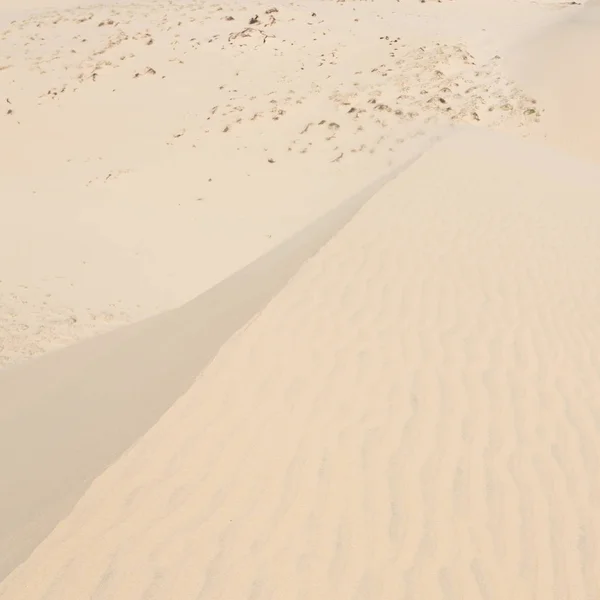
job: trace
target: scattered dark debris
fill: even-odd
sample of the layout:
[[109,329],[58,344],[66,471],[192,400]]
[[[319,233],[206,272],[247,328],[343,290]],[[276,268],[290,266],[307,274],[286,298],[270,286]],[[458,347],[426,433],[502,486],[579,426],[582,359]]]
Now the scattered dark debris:
[[272,164],[275,163],[275,160],[271,158],[270,159],[269,157],[268,162]]
[[257,24],[259,21],[259,17],[256,13],[249,21],[249,24],[252,25]]
[[272,7],[272,8],[266,10],[265,13],[266,14],[268,15],[273,13],[277,13],[279,12],[277,8],[276,7]]
[[[255,30],[263,36],[263,44],[265,43],[267,38],[271,38],[275,36],[266,34],[263,30],[250,27],[246,27],[246,28],[239,32],[231,33],[228,38],[229,42],[240,37],[250,37]],[[240,74],[238,72],[236,75]]]

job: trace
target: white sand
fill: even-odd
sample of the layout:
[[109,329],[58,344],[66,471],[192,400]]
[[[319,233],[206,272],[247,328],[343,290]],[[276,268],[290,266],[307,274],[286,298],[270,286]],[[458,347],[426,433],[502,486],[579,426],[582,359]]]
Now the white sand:
[[[600,503],[600,308],[598,228],[600,213],[599,123],[594,121],[591,75],[597,60],[596,7],[458,2],[420,4],[322,3],[280,6],[271,24],[267,7],[138,4],[69,11],[11,26],[3,41],[21,61],[0,73],[23,109],[0,121],[3,160],[9,167],[0,197],[10,219],[1,223],[2,256],[14,256],[2,271],[0,299],[9,309],[1,353],[7,364],[45,355],[0,373],[0,556],[1,600],[279,598],[575,599],[598,597]],[[149,64],[157,72],[129,80],[128,66],[97,65],[93,52],[113,53],[107,18],[122,23],[137,73]],[[180,308],[56,352],[43,352],[113,326],[182,303],[272,247],[262,258]],[[34,92],[46,77],[78,88],[38,102]],[[259,13],[262,31],[226,42],[226,34]],[[83,60],[66,69],[72,33],[91,45]],[[29,70],[55,53],[45,75]],[[566,39],[571,45],[562,58],[549,50]],[[192,202],[189,198],[210,188],[210,201]],[[27,161],[40,165],[28,176]]]
[[[201,6],[197,2],[117,4],[41,12],[18,7],[22,2],[0,3],[0,91],[0,159],[3,166],[0,182],[0,255],[4,257],[0,271],[0,366],[15,363],[90,335],[174,307],[194,297],[397,165],[406,142],[442,125],[469,122],[493,126],[533,125],[538,118],[530,97],[503,74],[494,49],[519,22],[521,28],[542,17],[530,7],[491,10],[470,5],[312,2],[282,5],[229,2]],[[247,23],[257,13],[259,24]]]

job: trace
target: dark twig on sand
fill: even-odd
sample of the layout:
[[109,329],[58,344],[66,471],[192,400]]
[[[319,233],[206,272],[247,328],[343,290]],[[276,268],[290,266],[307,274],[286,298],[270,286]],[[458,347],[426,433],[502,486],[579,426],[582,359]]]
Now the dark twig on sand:
[[263,30],[251,27],[247,27],[241,31],[229,34],[228,41],[230,42],[238,37],[242,37],[246,38],[251,36],[253,32],[257,32],[263,36],[263,44],[265,43],[267,38],[272,38],[275,36],[266,34]]

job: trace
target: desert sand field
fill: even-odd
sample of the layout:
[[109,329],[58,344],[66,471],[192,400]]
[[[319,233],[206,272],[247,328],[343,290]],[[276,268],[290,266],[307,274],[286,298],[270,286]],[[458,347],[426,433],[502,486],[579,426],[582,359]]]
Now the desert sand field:
[[73,0],[3,0],[0,4],[0,207],[0,600],[198,600],[235,599],[578,600],[600,598],[600,121],[596,105],[600,84],[600,3],[490,0],[311,1],[281,4],[191,1],[85,4]]
[[[497,127],[535,126],[542,115],[539,105],[502,70],[498,49],[514,31],[514,9],[493,14],[487,9],[456,5],[347,2],[317,2],[289,5],[152,1],[26,12],[18,20],[15,9],[0,12],[0,78],[1,102],[0,139],[2,220],[0,224],[0,255],[7,257],[0,271],[1,328],[0,365],[14,364],[72,342],[178,306],[278,244],[322,214],[401,163],[406,142],[453,124],[468,123]],[[522,29],[532,28],[537,12],[523,9]],[[558,13],[553,9],[543,19],[554,19]]]

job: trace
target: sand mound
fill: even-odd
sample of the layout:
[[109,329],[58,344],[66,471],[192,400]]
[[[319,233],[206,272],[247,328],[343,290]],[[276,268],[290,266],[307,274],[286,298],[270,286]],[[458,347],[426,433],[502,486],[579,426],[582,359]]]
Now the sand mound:
[[[599,446],[600,410],[598,240],[600,182],[594,172],[550,151],[491,135],[469,133],[444,141],[374,196],[337,236],[327,243],[248,326],[230,339],[192,387],[140,441],[94,482],[69,516],[0,587],[1,599],[281,598],[565,599],[598,596],[600,483]],[[94,382],[127,378],[133,356],[122,356],[120,375],[97,366]],[[179,332],[198,321],[208,308],[199,303],[179,313]],[[55,417],[77,427],[64,403]],[[162,325],[162,341],[172,336],[170,316]],[[252,293],[256,279],[229,293]],[[63,465],[46,460],[47,478]],[[132,412],[144,410],[145,389]],[[73,351],[69,361],[73,373],[80,355]],[[150,379],[158,365],[150,362],[145,373]]]
[[536,97],[544,108],[543,128],[549,142],[581,157],[600,162],[600,121],[597,117],[597,99],[600,93],[600,82],[596,74],[600,71],[600,3],[591,2],[568,13],[567,17],[545,28],[516,48],[509,62],[521,83]]
[[525,131],[539,123],[541,106],[505,75],[495,47],[507,29],[521,31],[546,12],[528,2],[494,3],[494,10],[473,0],[450,2],[335,2],[282,3],[260,0],[252,4],[230,0],[207,3],[188,1],[3,0],[0,4],[0,238],[0,255],[9,256],[0,273],[0,369],[181,305],[283,241],[395,165],[407,141],[449,125],[466,123]]
[[[0,373],[0,471],[2,475],[0,496],[0,580],[22,561],[68,512],[93,479],[154,424],[163,413],[191,384],[203,366],[212,359],[220,346],[276,294],[305,261],[341,228],[362,204],[405,166],[401,165],[390,173],[321,218],[272,252],[265,255],[181,308],[41,357],[27,364]],[[406,147],[417,156],[429,141]]]

